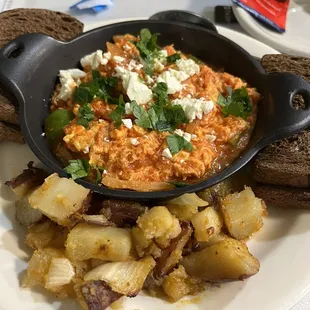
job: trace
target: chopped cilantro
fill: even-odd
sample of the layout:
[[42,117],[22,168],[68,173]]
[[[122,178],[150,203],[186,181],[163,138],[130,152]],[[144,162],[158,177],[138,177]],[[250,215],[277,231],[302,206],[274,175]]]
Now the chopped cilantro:
[[92,76],[93,80],[98,79],[102,76],[101,75],[100,72],[96,70],[92,70]]
[[120,127],[122,123],[122,117],[125,113],[125,103],[123,98],[123,94],[122,96],[121,94],[118,100],[118,105],[109,115],[112,120],[115,121],[117,127]]
[[90,92],[87,88],[79,87],[77,87],[74,92],[73,97],[73,101],[79,103],[79,104],[83,104],[91,102],[91,101],[93,97]]
[[185,123],[189,123],[189,121],[185,114],[185,113],[181,105],[173,105],[169,104],[165,107],[164,108],[165,117],[167,121],[168,122],[169,122],[174,129],[178,126],[177,125]]
[[96,181],[95,179],[96,184],[99,184],[100,183],[102,179],[102,175],[101,171],[105,170],[105,168],[103,167],[95,166],[93,167],[96,173]]
[[135,122],[138,126],[159,131],[172,131],[176,129],[177,125],[184,123],[188,123],[188,120],[185,115],[184,111],[180,105],[173,105],[168,102],[168,89],[167,84],[163,83],[158,83],[153,90],[154,102],[148,111],[144,110],[144,108],[140,106],[134,101],[131,104],[131,108],[136,119]]
[[142,58],[144,65],[144,72],[148,75],[152,75],[153,71],[154,61],[154,59],[157,55],[157,53],[159,49],[157,46],[157,34],[151,34],[151,32],[147,29],[142,29],[140,32],[140,39],[139,41],[135,43],[138,50],[139,50],[140,56]]
[[192,151],[193,149],[193,147],[191,143],[184,139],[184,137],[175,134],[167,137],[166,140],[170,151],[173,155],[184,149],[185,150]]
[[170,64],[174,63],[178,60],[181,59],[180,54],[178,53],[174,53],[176,54],[173,54],[169,56],[167,56],[167,62]]
[[168,101],[168,87],[166,83],[162,82],[158,83],[157,84],[153,90],[154,100],[155,98],[155,103],[160,106],[164,106]]
[[74,160],[69,160],[69,165],[63,169],[69,174],[70,174],[73,180],[80,178],[82,178],[88,176],[90,170],[90,166],[87,160],[85,159],[78,159]]
[[113,102],[114,99],[110,94],[112,88],[116,87],[118,80],[116,77],[108,77],[108,78],[101,76],[99,71],[93,70],[92,73],[92,80],[88,82],[82,83],[75,89],[73,96],[73,101],[82,104],[90,103],[94,98],[101,98],[108,102]]
[[89,104],[85,104],[79,108],[78,112],[78,116],[77,123],[79,125],[85,126],[83,127],[87,128],[90,122],[91,121],[95,118],[94,113],[95,112],[91,109],[91,105],[88,103]]
[[233,90],[229,87],[227,87],[228,96],[226,98],[220,93],[218,97],[217,104],[221,106],[223,115],[226,117],[229,115],[235,115],[233,116],[241,117],[245,119],[250,116],[253,107],[252,106],[250,98],[247,91],[245,87]]
[[131,106],[131,108],[135,117],[136,117],[135,123],[139,126],[144,128],[148,128],[150,129],[152,128],[152,124],[148,112],[143,109],[144,108],[140,106],[135,102],[137,101],[132,101]]

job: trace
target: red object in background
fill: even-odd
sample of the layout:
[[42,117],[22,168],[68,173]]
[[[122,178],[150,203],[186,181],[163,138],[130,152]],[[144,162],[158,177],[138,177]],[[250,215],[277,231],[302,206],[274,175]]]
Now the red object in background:
[[260,20],[267,23],[275,29],[280,32],[285,32],[287,16],[287,13],[289,5],[289,0],[232,0],[237,4],[247,10]]

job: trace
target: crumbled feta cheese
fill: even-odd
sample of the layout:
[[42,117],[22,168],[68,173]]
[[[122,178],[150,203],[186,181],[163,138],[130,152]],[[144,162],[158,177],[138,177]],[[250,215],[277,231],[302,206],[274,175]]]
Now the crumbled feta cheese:
[[131,50],[131,47],[129,45],[125,44],[123,47],[123,50],[127,51]]
[[190,133],[186,133],[186,131],[183,135],[183,137],[186,141],[190,142],[191,140],[191,134]]
[[80,62],[83,68],[87,67],[85,66],[89,66],[93,69],[96,69],[100,64],[104,64],[104,66],[107,62],[104,58],[102,50],[97,50],[96,52],[92,53],[81,58]]
[[73,92],[75,87],[80,83],[80,78],[87,76],[85,75],[87,74],[83,71],[78,69],[70,69],[66,70],[60,70],[59,73],[60,80],[61,86],[59,93],[57,96],[58,99],[64,100],[68,100],[71,96]]
[[197,64],[191,59],[178,59],[176,62],[176,64],[179,69],[180,70],[184,72],[190,76],[191,76],[200,72],[200,68],[198,64]]
[[131,101],[134,100],[139,104],[145,104],[151,100],[153,96],[152,93],[151,89],[150,89],[144,84],[139,76],[137,72],[131,72],[121,67],[118,66],[115,68],[116,72],[116,76],[121,78],[122,80],[122,84],[128,96]]
[[118,63],[121,63],[126,59],[120,56],[117,56],[117,55],[113,57],[113,60]]
[[195,118],[201,119],[204,114],[208,114],[214,107],[214,104],[211,100],[207,101],[203,98],[197,99],[183,98],[181,99],[176,99],[172,101],[173,106],[174,105],[180,105],[183,109],[187,118],[188,118],[189,122],[192,122]]
[[187,94],[186,98],[192,98],[191,94]]
[[130,140],[131,144],[135,146],[139,144],[139,141],[135,138],[133,138]]
[[162,50],[158,52],[158,57],[154,59],[154,63],[153,70],[157,72],[161,72],[164,68],[164,67],[167,63],[167,59],[168,54],[166,50]]
[[213,142],[216,140],[216,137],[217,136],[208,134],[205,136],[208,141]]
[[191,139],[196,139],[197,137],[197,135],[196,134],[192,134],[191,137]]
[[164,66],[158,59],[154,59],[154,63],[153,68],[154,71],[159,72],[163,71],[164,67]]
[[104,138],[105,143],[106,142],[110,142],[109,138],[105,137]]
[[131,129],[133,125],[132,122],[132,120],[130,119],[122,119],[122,123],[125,124],[123,125],[129,129]]
[[162,153],[162,156],[166,158],[171,159],[173,157],[170,150],[168,149],[170,148],[165,148]]
[[180,161],[181,164],[185,162],[184,161],[186,160],[182,159]]
[[107,174],[108,172],[105,168],[103,171],[103,174]]
[[184,131],[180,129],[177,129],[173,132],[176,134],[180,136],[183,136],[184,135]]
[[84,155],[85,154],[89,153],[89,148],[87,145],[83,150]]
[[131,114],[132,112],[131,107],[131,103],[127,102],[125,104],[125,114]]
[[153,78],[148,75],[146,75],[146,83],[149,84],[153,84],[155,82]]
[[133,59],[129,62],[127,69],[130,71],[134,70],[138,71],[143,68],[143,65],[139,63]]
[[177,129],[173,132],[176,134],[182,137],[189,142],[190,142],[192,137],[190,133],[184,132],[184,131],[180,129]]
[[106,52],[108,53],[104,53],[103,55],[106,59],[110,60],[112,56],[110,52]]
[[167,84],[168,90],[168,94],[174,94],[182,90],[182,84],[181,82],[187,79],[189,76],[185,73],[181,71],[177,71],[172,69],[167,70],[169,71],[165,71],[158,77],[157,82],[163,82]]
[[160,60],[161,60],[165,59],[168,55],[168,54],[167,50],[161,50],[160,52],[159,50],[159,54],[158,52],[159,56]]

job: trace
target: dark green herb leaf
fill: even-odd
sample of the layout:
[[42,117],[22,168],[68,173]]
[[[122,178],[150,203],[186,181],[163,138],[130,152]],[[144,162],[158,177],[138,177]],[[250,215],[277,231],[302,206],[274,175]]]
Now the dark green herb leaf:
[[159,120],[158,122],[157,120],[156,126],[156,130],[162,132],[168,132],[173,130],[174,129],[169,122],[165,121],[163,121]]
[[125,113],[125,103],[123,99],[123,95],[120,95],[118,102],[118,106],[109,114],[111,115],[109,115],[112,120],[115,121],[117,127],[120,127],[122,123],[122,117]]
[[105,170],[105,168],[100,166],[94,166],[93,169],[95,169],[96,173],[96,181],[95,179],[96,184],[99,184],[101,182],[102,178],[102,173],[101,171]]
[[165,116],[167,120],[175,130],[176,126],[177,128],[177,125],[185,123],[189,123],[189,121],[186,116],[184,111],[181,105],[172,105],[170,104],[165,107],[164,106],[164,110]]
[[157,44],[157,34],[151,34],[151,32],[147,29],[142,29],[140,32],[140,39],[137,43],[136,41],[136,46],[139,51],[140,55],[144,62],[144,70],[147,75],[152,75],[153,71],[152,73],[154,62],[154,58],[156,57],[158,49]]
[[96,70],[92,70],[92,76],[93,80],[98,79],[102,76],[101,75],[100,72]]
[[87,128],[90,122],[91,121],[95,118],[94,116],[94,112],[91,108],[91,105],[89,104],[85,104],[79,108],[78,113],[78,117],[77,124],[80,125],[85,126],[83,127]]
[[118,78],[116,77],[109,77],[107,78],[106,79],[106,84],[111,87],[113,88],[117,86],[118,80]]
[[69,174],[70,174],[73,180],[80,178],[82,178],[88,176],[90,170],[90,166],[87,160],[85,159],[78,159],[74,160],[69,160],[69,165],[63,169]]
[[174,63],[178,60],[181,59],[180,55],[179,53],[175,53],[175,54],[168,56],[167,57],[167,62],[170,64]]
[[241,117],[245,119],[250,116],[253,107],[249,96],[247,91],[245,87],[240,88],[232,91],[232,89],[228,87],[227,89],[228,95],[226,98],[221,94],[219,94],[217,102],[217,104],[221,106],[222,108],[222,112],[225,117],[229,115],[233,115],[237,117]]
[[183,137],[176,134],[175,134],[167,137],[166,139],[168,146],[169,149],[172,154],[175,154],[184,149],[185,150],[192,151],[193,149],[193,148],[192,144],[183,138]]
[[151,129],[152,127],[152,125],[148,112],[147,112],[140,106],[135,102],[137,101],[132,101],[131,104],[131,108],[135,117],[136,117],[135,123],[139,126],[144,128],[148,128]]
[[178,188],[184,187],[190,185],[189,183],[181,182],[173,181],[169,181],[171,182],[167,182],[173,185]]
[[76,102],[80,104],[84,104],[88,103],[92,101],[93,97],[88,88],[78,87],[77,87],[74,92],[73,97],[73,102]]
[[164,106],[168,101],[168,87],[166,83],[162,82],[159,83],[158,82],[153,90],[153,93],[156,105]]

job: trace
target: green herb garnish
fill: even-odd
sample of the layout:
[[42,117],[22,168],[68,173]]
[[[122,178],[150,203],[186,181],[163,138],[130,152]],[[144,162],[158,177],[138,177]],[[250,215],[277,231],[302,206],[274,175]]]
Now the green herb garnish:
[[166,83],[158,83],[153,90],[154,102],[149,110],[145,111],[143,107],[139,106],[134,100],[131,104],[131,108],[135,117],[136,117],[135,123],[139,126],[145,128],[152,129],[158,131],[172,131],[176,129],[177,125],[184,123],[188,123],[188,119],[187,119],[183,109],[180,105],[173,105],[168,102],[168,89]]
[[168,63],[170,64],[174,63],[178,60],[181,59],[180,54],[178,53],[176,53],[169,56],[167,56],[167,59],[166,57]]
[[93,77],[92,81],[81,83],[75,90],[73,96],[73,101],[83,105],[91,102],[95,98],[101,98],[110,103],[114,103],[115,98],[113,98],[110,94],[112,88],[116,87],[118,80],[116,77],[108,77],[108,78],[101,76],[99,71],[93,70],[92,73],[92,77]]
[[83,127],[87,128],[90,122],[95,118],[94,113],[95,112],[91,109],[91,105],[88,103],[89,104],[85,104],[79,108],[78,112],[78,116],[77,123],[79,125],[85,126]]
[[237,117],[241,117],[245,119],[250,116],[251,113],[253,108],[252,105],[250,98],[247,91],[245,87],[240,88],[235,90],[233,90],[229,87],[227,87],[228,96],[226,98],[220,93],[218,97],[217,104],[221,106],[223,115],[226,117],[229,115],[233,115]]
[[142,29],[140,32],[140,40],[137,42],[135,42],[136,46],[139,51],[141,59],[143,60],[144,66],[144,71],[146,74],[151,76],[153,72],[154,60],[158,55],[159,47],[158,49],[157,42],[157,34],[153,34],[148,30],[150,29]]
[[123,95],[120,95],[118,101],[118,105],[109,115],[111,120],[115,121],[117,127],[120,127],[122,123],[122,117],[125,113],[125,103],[123,97]]
[[191,143],[184,139],[185,138],[176,134],[175,134],[167,137],[166,140],[170,151],[173,155],[184,149],[184,150],[193,151],[193,147]]
[[87,177],[90,171],[90,166],[87,160],[85,159],[78,159],[74,160],[69,160],[69,165],[63,169],[69,174],[70,174],[73,180],[80,178]]

